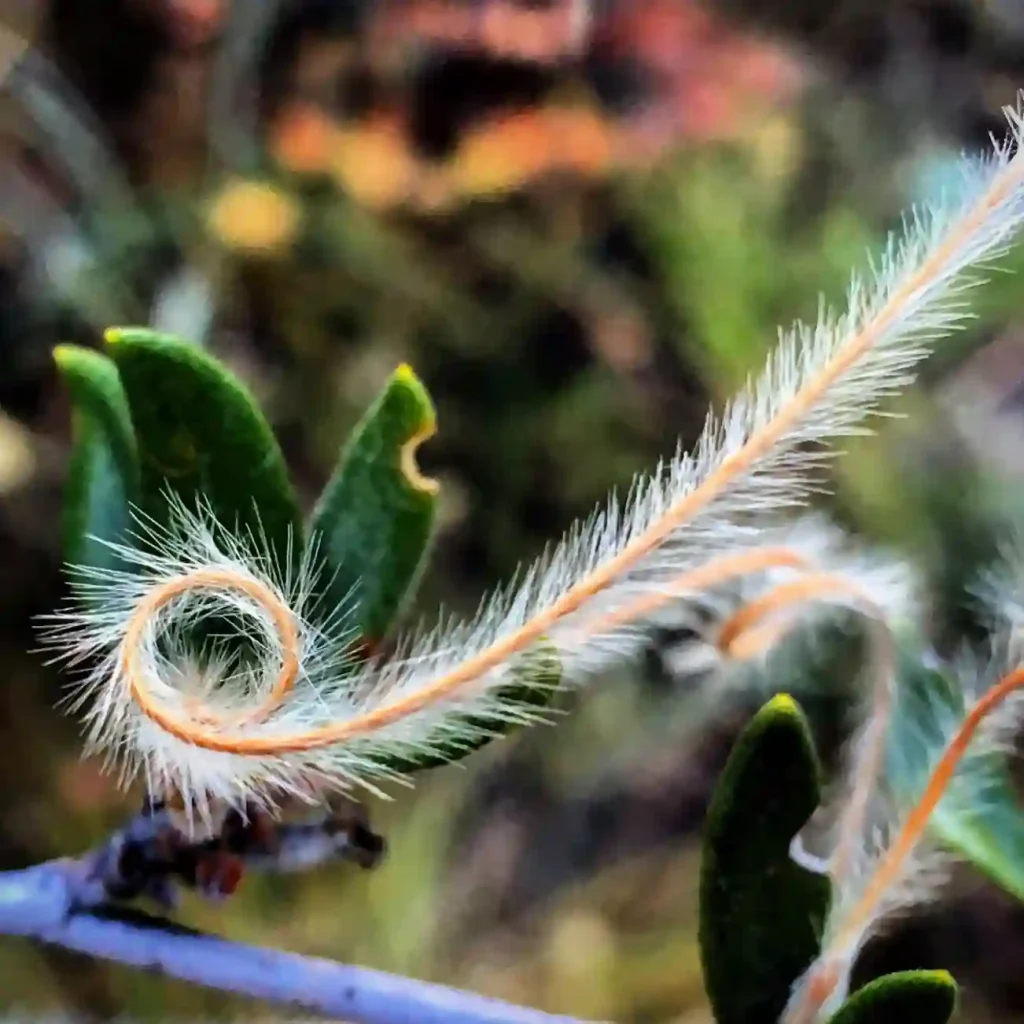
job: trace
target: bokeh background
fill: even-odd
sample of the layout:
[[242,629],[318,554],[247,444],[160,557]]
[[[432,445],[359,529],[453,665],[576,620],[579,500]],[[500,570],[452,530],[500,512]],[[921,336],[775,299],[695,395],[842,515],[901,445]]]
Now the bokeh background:
[[[222,356],[254,389],[276,429],[307,505],[326,479],[343,437],[397,363],[409,360],[435,396],[441,433],[421,451],[424,469],[443,480],[442,528],[414,616],[445,606],[465,611],[608,492],[697,434],[707,413],[759,367],[781,324],[816,314],[819,295],[840,302],[848,277],[910,204],[938,196],[961,148],[977,149],[1005,131],[1000,109],[1024,86],[1024,3],[1001,0],[0,0],[0,868],[85,850],[138,805],[79,756],[76,726],[55,709],[62,681],[33,650],[32,620],[61,597],[59,522],[69,414],[49,353],[59,340],[95,344],[108,324],[147,324],[185,335]],[[392,850],[386,866],[367,875],[345,865],[302,878],[252,879],[222,908],[187,902],[187,922],[236,937],[434,979],[575,1015],[629,1022],[707,1023],[694,929],[700,828],[711,784],[752,705],[738,701],[710,717],[678,672],[678,637],[669,626],[652,637],[646,662],[601,683],[561,724],[504,740],[370,809]],[[961,588],[998,542],[998,524],[1024,507],[1024,276],[1000,275],[974,295],[975,326],[943,345],[881,436],[848,444],[826,507],[849,530],[915,558],[933,585],[935,644],[950,649],[976,628]],[[867,967],[948,966],[965,986],[965,1020],[1010,1022],[1024,1015],[1024,911],[974,873],[964,870],[942,905],[927,909],[870,950]],[[77,1019],[273,1019],[246,1002],[9,939],[0,941],[0,1008],[30,1016],[61,1012]]]

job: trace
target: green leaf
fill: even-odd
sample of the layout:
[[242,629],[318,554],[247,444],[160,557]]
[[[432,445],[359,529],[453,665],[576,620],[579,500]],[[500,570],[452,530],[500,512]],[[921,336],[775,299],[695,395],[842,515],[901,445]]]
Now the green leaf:
[[318,544],[325,585],[320,614],[325,619],[355,599],[358,625],[364,647],[372,650],[385,636],[417,585],[434,528],[438,483],[421,475],[415,465],[415,448],[436,431],[436,415],[428,393],[411,369],[404,364],[393,374],[384,390],[362,418],[342,451],[336,468],[317,504],[310,522],[310,536]]
[[[1004,756],[994,751],[992,756],[973,763],[969,774],[958,781],[958,790],[966,797],[943,801],[932,815],[930,826],[938,841],[958,852],[1018,899],[1024,899],[1024,814]],[[938,716],[960,721],[965,713],[964,692],[953,676],[922,664],[918,656],[905,651],[902,656],[898,693],[887,754],[889,775],[897,795],[905,794],[911,800],[924,786],[931,766],[928,751],[920,739],[922,725]]]
[[128,405],[115,365],[103,355],[90,349],[61,344],[54,349],[54,359],[69,391],[71,403],[73,444],[64,499],[64,545],[67,560],[72,564],[100,568],[116,568],[122,566],[118,555],[102,542],[124,542],[130,523],[130,506],[139,496],[139,469],[135,437]]
[[303,523],[281,451],[270,428],[248,390],[216,359],[186,341],[143,329],[110,329],[106,334],[108,350],[117,367],[128,400],[138,442],[142,478],[142,506],[157,522],[167,522],[166,490],[171,490],[192,506],[200,494],[224,527],[264,537],[283,569],[289,552],[297,550]]
[[945,1024],[955,1013],[958,1002],[958,989],[954,980],[946,971],[906,971],[883,976],[868,984],[851,996],[830,1020],[828,1024]]
[[[514,681],[496,694],[496,699],[508,708],[519,712],[525,717],[549,704],[561,681],[561,666],[555,646],[547,639],[541,639],[521,655],[510,669]],[[446,731],[447,739],[440,739],[429,751],[400,754],[380,760],[389,771],[406,774],[432,769],[459,761],[513,728],[514,722],[505,723],[463,715],[461,721],[453,720]]]
[[706,990],[718,1024],[747,1024],[777,1021],[789,998],[791,986],[819,952],[819,937],[830,902],[830,881],[796,865],[789,857],[789,843],[820,803],[819,765],[804,715],[790,696],[779,694],[757,714],[738,739],[716,787],[706,819],[700,889],[700,943]]

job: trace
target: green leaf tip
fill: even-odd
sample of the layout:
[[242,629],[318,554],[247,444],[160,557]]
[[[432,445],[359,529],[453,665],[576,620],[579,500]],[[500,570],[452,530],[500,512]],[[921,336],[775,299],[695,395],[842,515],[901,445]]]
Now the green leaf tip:
[[952,976],[945,970],[917,970],[889,974],[876,979],[854,993],[830,1019],[828,1024],[946,1024],[956,1012],[959,1002],[958,986]]
[[187,345],[192,344],[185,339],[142,326],[122,326],[107,328],[103,333],[103,340],[106,347],[114,347],[126,342],[133,342],[149,340],[162,340],[174,343]]
[[393,376],[394,379],[413,386],[422,388],[422,384],[411,365],[406,362],[402,362],[395,370]]
[[408,363],[401,363],[392,375],[389,386],[406,389],[409,393],[410,408],[420,417],[419,422],[411,422],[412,431],[400,449],[400,468],[410,487],[429,495],[437,495],[440,490],[440,482],[424,475],[418,466],[417,455],[420,446],[437,433],[436,412],[427,390]]
[[51,352],[54,363],[63,379],[70,385],[86,377],[92,378],[94,385],[104,386],[107,391],[118,386],[116,368],[110,359],[102,353],[92,348],[69,343],[62,343],[54,346]]
[[426,562],[435,524],[439,483],[422,475],[416,463],[417,447],[436,432],[436,414],[428,392],[407,363],[397,367],[341,448],[335,468],[314,509],[309,525],[311,540],[317,544],[326,582],[319,612],[325,622],[355,596],[356,618],[364,649],[370,651],[385,638],[413,596]]
[[706,990],[718,1024],[747,1024],[751,1021],[774,1021],[782,1014],[793,983],[819,952],[819,936],[830,902],[830,880],[802,869],[789,858],[789,843],[821,802],[819,765],[805,716],[797,703],[785,694],[773,698],[757,713],[738,738],[718,782],[707,813],[700,884],[700,948]]
[[802,710],[795,699],[787,693],[779,693],[772,697],[764,706],[761,711],[761,715],[791,716],[799,720],[802,729],[806,729],[805,720]]
[[62,343],[55,346],[52,350],[52,356],[57,367],[62,371],[68,369],[74,365],[81,355],[89,353],[97,355],[90,350],[80,346],[68,343]]

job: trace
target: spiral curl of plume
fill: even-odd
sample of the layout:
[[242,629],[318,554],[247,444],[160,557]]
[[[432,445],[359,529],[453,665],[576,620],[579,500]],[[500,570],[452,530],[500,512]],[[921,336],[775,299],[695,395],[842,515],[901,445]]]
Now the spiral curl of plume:
[[[721,583],[729,558],[737,577],[779,512],[798,508],[824,486],[821,471],[837,438],[864,432],[865,418],[913,381],[914,370],[938,340],[963,327],[970,316],[968,298],[982,268],[1005,252],[1024,219],[1024,121],[1020,108],[1007,111],[1010,134],[985,157],[963,159],[959,187],[937,204],[912,211],[868,270],[851,281],[845,313],[822,308],[814,325],[798,323],[781,334],[763,372],[706,425],[692,452],[679,451],[572,529],[538,561],[485,601],[469,620],[445,619],[410,636],[393,656],[354,665],[338,629],[325,629],[311,618],[315,560],[305,556],[297,572],[281,572],[257,538],[235,536],[203,510],[176,504],[166,529],[139,519],[139,540],[119,549],[127,572],[79,572],[72,604],[49,620],[43,642],[58,657],[86,667],[72,703],[87,716],[90,740],[127,778],[143,773],[152,789],[177,791],[201,816],[217,803],[274,805],[280,793],[308,796],[315,789],[372,786],[394,776],[392,760],[544,717],[534,704],[509,701],[508,692],[530,682],[520,660],[540,645],[554,648],[565,684],[579,685],[606,667],[637,655],[646,642],[645,625],[664,601]],[[245,623],[260,657],[243,665],[223,651],[199,658],[188,628],[213,612],[226,611]],[[352,610],[342,607],[335,615],[342,626]]]

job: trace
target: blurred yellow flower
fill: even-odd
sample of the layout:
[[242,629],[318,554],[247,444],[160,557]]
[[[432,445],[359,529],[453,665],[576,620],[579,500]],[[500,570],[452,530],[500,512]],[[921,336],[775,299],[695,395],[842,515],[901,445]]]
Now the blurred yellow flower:
[[791,117],[781,113],[762,119],[760,123],[751,127],[749,136],[755,169],[765,181],[787,181],[795,174],[803,158],[801,133]]
[[521,111],[490,120],[468,131],[460,144],[452,164],[452,175],[461,193],[471,196],[483,196],[514,191],[529,183],[549,166],[550,138],[548,126],[535,111]]
[[566,172],[585,177],[596,177],[608,172],[615,155],[616,140],[614,124],[589,108],[553,106],[507,114],[480,124],[466,133],[452,162],[451,173],[458,189],[467,196],[483,196],[517,190],[550,173]]
[[418,182],[420,164],[402,133],[400,125],[385,115],[356,126],[341,128],[335,135],[331,164],[335,179],[342,188],[358,202],[376,209],[390,208],[402,204],[410,199]]
[[615,156],[616,134],[614,123],[596,110],[583,106],[571,108],[551,108],[546,113],[552,140],[553,151],[551,156],[553,165],[576,173],[583,176],[600,176],[609,170]]
[[236,179],[226,185],[214,199],[208,214],[208,228],[226,247],[249,254],[272,254],[288,247],[294,239],[301,217],[300,207],[294,199],[268,183],[242,179]]

